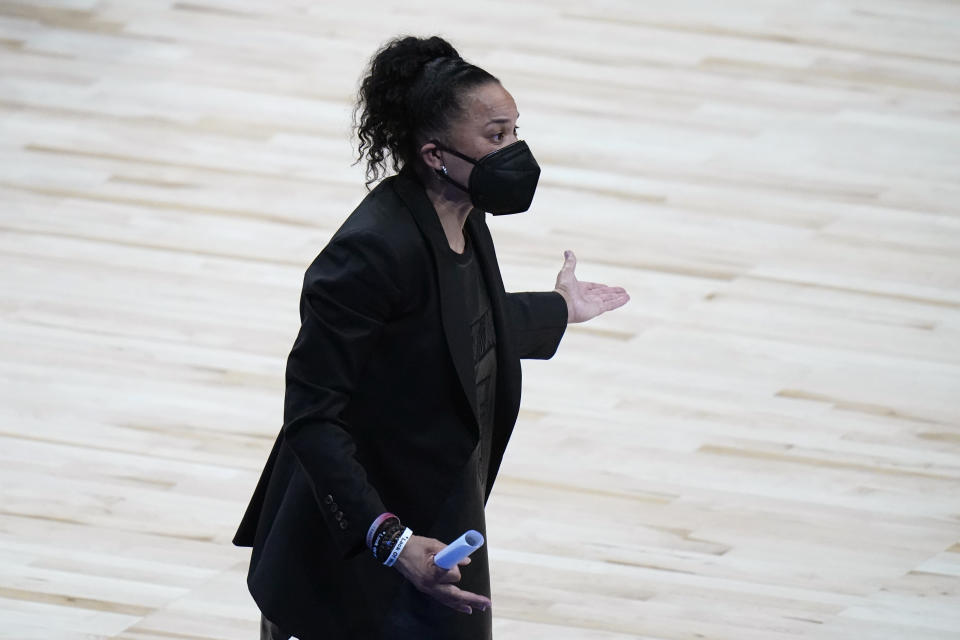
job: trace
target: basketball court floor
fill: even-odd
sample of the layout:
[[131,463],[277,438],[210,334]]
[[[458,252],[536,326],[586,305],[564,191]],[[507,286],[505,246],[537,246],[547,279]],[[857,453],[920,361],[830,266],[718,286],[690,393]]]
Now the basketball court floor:
[[257,637],[259,614],[243,583],[250,551],[230,546],[231,539],[282,419],[284,361],[299,327],[298,300],[304,270],[365,192],[350,138],[351,101],[368,58],[391,36],[443,34],[468,58],[498,76],[520,106],[520,131],[544,169],[531,212],[489,219],[508,291],[552,290],[566,248],[577,252],[579,278],[626,287],[633,300],[590,323],[571,326],[551,361],[525,361],[522,412],[487,510],[497,640],[927,640],[960,638],[960,4],[940,0],[732,1],[330,2],[299,0],[0,0],[0,639],[232,640]]

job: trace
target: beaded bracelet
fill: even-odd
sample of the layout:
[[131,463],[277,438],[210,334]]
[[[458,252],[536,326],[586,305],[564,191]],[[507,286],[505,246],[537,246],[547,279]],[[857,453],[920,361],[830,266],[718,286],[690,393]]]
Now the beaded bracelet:
[[394,519],[399,523],[399,519],[394,513],[386,512],[376,518],[368,530],[366,538],[366,544],[368,548],[372,548],[373,544],[373,540],[378,530],[383,524],[389,520]]
[[375,559],[381,559],[387,554],[402,533],[404,528],[398,520],[394,522],[392,521],[384,525],[378,532],[371,549]]
[[393,547],[393,549],[388,557],[383,563],[385,566],[392,567],[395,563],[407,542],[413,534],[412,530],[406,527],[403,532]]

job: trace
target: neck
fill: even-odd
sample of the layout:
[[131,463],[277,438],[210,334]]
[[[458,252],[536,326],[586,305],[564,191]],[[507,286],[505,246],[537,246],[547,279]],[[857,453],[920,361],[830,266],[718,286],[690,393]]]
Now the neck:
[[431,181],[426,188],[426,193],[436,211],[450,247],[454,252],[461,253],[465,250],[465,241],[463,233],[463,228],[466,220],[473,208],[472,204],[466,194],[452,185],[446,184],[439,184],[435,181]]

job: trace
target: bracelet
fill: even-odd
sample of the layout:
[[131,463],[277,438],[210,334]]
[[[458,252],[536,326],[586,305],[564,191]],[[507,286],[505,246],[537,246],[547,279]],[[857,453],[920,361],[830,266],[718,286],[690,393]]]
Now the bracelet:
[[376,518],[368,530],[366,538],[366,545],[372,549],[374,536],[379,528],[388,520],[395,519],[399,522],[399,518],[394,514],[389,512],[385,512]]
[[374,541],[372,548],[372,552],[375,559],[382,559],[392,547],[395,542],[403,532],[403,527],[398,520],[392,521],[382,527]]
[[412,530],[406,527],[400,536],[387,559],[383,563],[385,566],[392,567],[402,551],[407,542],[413,534]]

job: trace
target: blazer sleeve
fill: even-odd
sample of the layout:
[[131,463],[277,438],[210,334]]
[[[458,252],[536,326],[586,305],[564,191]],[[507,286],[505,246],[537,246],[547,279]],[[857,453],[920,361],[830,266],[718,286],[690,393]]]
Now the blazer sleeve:
[[542,292],[507,293],[507,308],[513,334],[520,358],[539,359],[550,359],[555,353],[567,326],[568,312],[566,302],[560,294],[554,291]]
[[368,481],[366,472],[356,457],[356,444],[342,415],[388,319],[399,309],[404,297],[396,281],[400,266],[387,240],[367,231],[357,231],[334,236],[306,271],[300,303],[301,327],[287,360],[283,428],[285,438],[305,472],[330,532],[344,558],[356,556],[366,548],[366,532],[372,521],[386,510],[377,491]]

